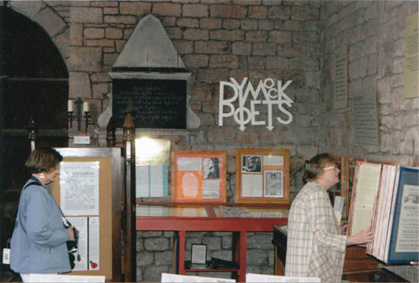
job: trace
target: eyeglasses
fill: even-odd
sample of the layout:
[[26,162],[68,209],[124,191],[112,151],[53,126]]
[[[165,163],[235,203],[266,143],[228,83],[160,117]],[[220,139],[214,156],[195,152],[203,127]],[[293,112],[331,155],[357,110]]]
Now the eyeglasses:
[[323,168],[323,170],[328,170],[335,169],[338,167],[334,166],[331,166]]

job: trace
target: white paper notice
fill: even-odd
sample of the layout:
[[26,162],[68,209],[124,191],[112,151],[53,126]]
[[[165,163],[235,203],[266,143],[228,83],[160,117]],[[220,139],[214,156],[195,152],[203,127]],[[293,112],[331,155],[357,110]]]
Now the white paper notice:
[[297,277],[281,276],[267,275],[257,274],[247,273],[246,276],[246,281],[244,282],[256,282],[260,283],[265,282],[288,282],[292,283],[305,282],[321,282],[320,278],[316,277]]
[[189,198],[196,198],[198,195],[199,184],[199,180],[198,176],[192,173],[186,173],[182,175],[181,180],[181,189],[182,197]]
[[202,158],[198,157],[180,157],[177,162],[178,164],[178,170],[181,171],[201,171],[202,169]]
[[237,281],[233,279],[218,278],[208,277],[196,276],[180,275],[174,274],[162,273],[161,278],[161,282],[171,282],[169,283],[178,282],[228,282],[233,283]]
[[242,177],[242,197],[262,197],[263,189],[262,185],[263,181],[262,175],[261,174],[253,175],[248,174],[250,175],[243,174]]
[[136,197],[162,197],[167,196],[168,192],[168,165],[136,165]]
[[219,198],[220,190],[220,180],[216,180],[214,181],[203,181],[203,199],[217,199]]
[[151,165],[149,166],[150,174],[150,197],[162,197],[166,195],[164,194],[165,188],[165,183],[167,188],[167,180],[166,183],[167,177],[167,170],[166,173],[166,177],[164,168],[166,167],[167,169],[167,165]]
[[360,231],[370,226],[373,212],[374,203],[376,198],[380,177],[381,168],[381,164],[365,163],[360,166],[359,169],[358,181],[356,185],[357,186],[356,191],[356,201],[354,206],[354,210],[352,226],[352,235],[354,235]]
[[265,155],[264,157],[263,155],[263,165],[266,166],[283,166],[284,164],[284,157],[282,156],[269,155]]
[[403,192],[401,201],[401,205],[399,221],[397,231],[396,252],[419,252],[419,186],[411,185],[403,185]]
[[94,162],[62,162],[60,166],[60,198],[62,211],[66,215],[99,215],[99,161]]
[[136,198],[145,197],[149,197],[149,176],[148,172],[149,167],[146,165],[137,165],[136,168]]
[[89,220],[89,270],[99,270],[100,268],[100,252],[99,254],[100,249],[99,224],[99,217],[90,217]]
[[68,220],[72,225],[74,227],[79,231],[78,248],[78,253],[80,256],[80,261],[75,260],[75,266],[73,270],[76,271],[81,271],[88,270],[88,218],[86,217],[67,217]]
[[98,283],[101,282],[105,283],[105,276],[88,276],[72,275],[68,275],[46,274],[39,274],[31,273],[33,274],[28,274],[27,281],[28,282],[43,282],[41,283],[50,282],[78,282],[76,283],[85,282],[94,282]]

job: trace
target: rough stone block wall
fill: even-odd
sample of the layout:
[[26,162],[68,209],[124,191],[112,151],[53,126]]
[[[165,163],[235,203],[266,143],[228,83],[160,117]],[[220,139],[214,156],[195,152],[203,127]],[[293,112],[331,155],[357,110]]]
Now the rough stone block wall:
[[[173,260],[174,252],[174,232],[139,232],[137,235],[137,281],[154,282],[160,281],[161,273],[166,272],[174,272]],[[273,274],[274,262],[274,248],[272,242],[272,233],[248,233],[247,242],[247,272],[265,274]],[[233,257],[232,246],[232,233],[226,232],[186,232],[186,244],[185,259],[190,261],[192,244],[203,244],[207,245],[207,261],[211,260],[212,257],[225,260],[231,261]],[[230,272],[207,272],[203,273],[197,272],[188,272],[188,275],[192,275],[212,277],[230,278],[235,275]]]
[[[56,20],[41,22],[62,52],[69,69],[70,99],[79,97],[90,103],[92,116],[90,130],[94,146],[99,145],[97,119],[109,104],[107,95],[111,90],[111,81],[108,74],[140,19],[150,13],[160,20],[185,64],[192,75],[188,83],[188,92],[191,108],[200,120],[201,126],[185,135],[156,136],[171,140],[173,149],[226,149],[228,157],[227,178],[228,201],[234,201],[235,177],[235,147],[281,147],[291,149],[291,196],[293,197],[302,185],[301,178],[303,160],[307,159],[318,153],[320,101],[320,1],[224,0],[178,0],[169,1],[50,1],[20,5],[37,17],[40,12],[54,14]],[[223,128],[218,126],[219,82],[234,78],[239,82],[247,76],[256,87],[259,80],[268,78],[285,81],[294,81],[284,92],[295,101],[290,111],[295,118],[290,125],[274,124],[274,129],[270,131],[264,127],[249,126],[242,132],[232,119],[225,119]],[[137,234],[137,281],[159,281],[161,272],[172,272],[173,256],[173,233],[146,232]],[[248,235],[248,271],[273,274],[273,251],[269,232]],[[188,235],[187,255],[190,256],[190,242],[208,243],[209,255],[229,260],[232,256],[230,233],[192,233]],[[51,33],[57,28],[57,21],[63,26],[57,36]],[[231,276],[231,274],[215,273],[207,276]],[[267,113],[263,112],[260,117],[266,118]]]
[[[324,96],[322,98],[322,131],[321,150],[329,150],[337,154],[341,155],[380,161],[384,161],[407,166],[418,165],[419,149],[419,98],[404,98],[403,66],[405,18],[410,15],[418,12],[418,1],[329,1],[322,2],[321,13],[321,21],[323,26],[322,43],[322,53],[324,57],[322,66],[322,87]],[[353,96],[371,90],[376,92],[378,101],[379,145],[356,145],[353,133]],[[344,110],[333,110],[334,69],[335,57],[334,51],[338,48],[345,45],[349,46],[349,81],[348,108]]]
[[[321,3],[321,21],[323,26],[322,41],[322,53],[324,57],[322,65],[322,116],[321,120],[322,138],[320,144],[321,151],[329,151],[339,155],[393,163],[408,166],[419,166],[419,98],[404,98],[403,66],[403,39],[405,27],[405,17],[418,12],[418,1],[330,1]],[[353,98],[355,94],[361,93],[368,90],[372,90],[377,92],[379,131],[379,145],[355,145],[353,133]],[[334,71],[334,51],[345,44],[349,47],[349,83],[348,108],[342,111],[333,110],[333,95],[334,83],[332,75]],[[419,282],[419,268],[414,266],[392,266],[388,268],[412,282]]]
[[[279,147],[291,149],[290,175],[291,197],[295,196],[302,184],[301,180],[303,161],[320,152],[328,151],[341,155],[387,161],[409,166],[418,160],[419,151],[418,115],[419,99],[404,99],[402,74],[404,17],[418,11],[417,1],[309,1],[273,0],[166,0],[160,1],[12,1],[11,6],[42,26],[61,51],[69,70],[70,98],[80,97],[90,102],[92,119],[89,129],[95,147],[99,145],[97,119],[109,104],[107,95],[111,90],[111,82],[108,73],[141,18],[151,13],[160,20],[192,76],[187,85],[191,108],[200,120],[201,126],[182,135],[158,136],[172,140],[172,149],[226,149],[228,158],[227,173],[228,201],[234,201],[235,179],[235,147]],[[262,126],[249,126],[242,132],[232,118],[225,119],[223,128],[218,126],[219,82],[234,78],[240,82],[246,76],[254,82],[267,78],[294,82],[284,91],[295,102],[290,110],[294,118],[290,125],[275,124],[271,131]],[[137,281],[160,281],[159,274],[171,270],[172,261],[173,233],[137,233]],[[379,106],[380,146],[354,145],[352,101],[354,94],[367,89],[377,90]],[[346,43],[350,47],[349,60],[349,108],[343,111],[333,111],[333,83],[334,50]],[[248,272],[272,273],[273,253],[269,233],[249,234]],[[231,256],[231,235],[216,233],[188,234],[188,242],[209,242],[210,254],[227,259]],[[229,276],[217,272],[216,276]],[[261,117],[266,117],[267,113],[261,113]]]

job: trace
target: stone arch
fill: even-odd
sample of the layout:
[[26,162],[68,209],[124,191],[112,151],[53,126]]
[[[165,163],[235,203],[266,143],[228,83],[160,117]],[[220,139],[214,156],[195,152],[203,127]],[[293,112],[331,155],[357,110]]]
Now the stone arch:
[[[68,145],[67,101],[68,97],[68,70],[63,53],[58,44],[68,28],[66,23],[50,14],[53,10],[42,2],[23,2],[26,6],[19,8],[14,4],[22,4],[14,1],[8,2],[8,6],[0,6],[0,78],[0,143],[0,245],[5,247],[5,242],[13,227],[15,206],[17,206],[20,191],[28,176],[22,166],[30,151],[30,145],[28,140],[27,126],[31,117],[35,118],[38,130],[37,146],[64,147]],[[51,16],[51,24],[58,27],[45,26]]]
[[32,21],[36,23],[43,28],[45,32],[49,35],[51,40],[55,45],[65,60],[66,66],[69,56],[69,26],[61,16],[53,9],[47,4],[43,1],[10,1],[9,5],[11,9],[25,16]]

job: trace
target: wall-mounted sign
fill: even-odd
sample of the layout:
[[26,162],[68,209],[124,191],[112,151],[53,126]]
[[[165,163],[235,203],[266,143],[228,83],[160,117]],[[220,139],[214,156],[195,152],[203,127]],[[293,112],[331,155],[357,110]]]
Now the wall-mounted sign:
[[186,88],[187,84],[186,80],[152,79],[113,79],[113,112],[114,122],[116,127],[122,127],[125,118],[127,107],[131,100],[135,126],[138,128],[157,128],[180,129],[186,129]]
[[409,16],[405,18],[404,44],[403,43],[404,49],[404,98],[412,98],[419,97],[418,84],[418,71],[419,67],[418,60],[419,62],[418,41],[419,36],[418,27],[418,12]]
[[340,48],[336,51],[335,60],[335,70],[334,91],[334,109],[343,109],[347,107],[348,81],[348,48],[349,47],[345,46]]
[[[253,126],[264,126],[271,131],[274,127],[275,120],[281,124],[289,124],[293,121],[293,116],[285,107],[291,107],[293,102],[285,93],[286,88],[290,85],[292,81],[288,81],[283,85],[281,80],[276,82],[272,79],[268,78],[260,81],[255,89],[250,81],[245,77],[240,84],[234,78],[230,78],[230,82],[220,81],[219,116],[219,126],[223,126],[224,120],[226,118],[232,117],[239,126],[240,130],[244,131],[249,123]],[[233,91],[231,96],[226,92],[226,88],[229,88]]]

